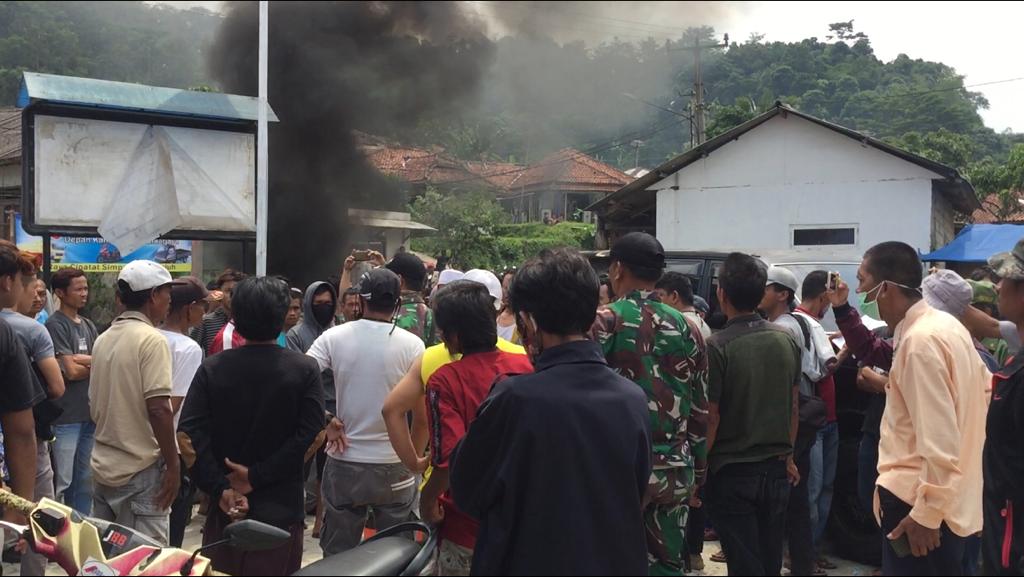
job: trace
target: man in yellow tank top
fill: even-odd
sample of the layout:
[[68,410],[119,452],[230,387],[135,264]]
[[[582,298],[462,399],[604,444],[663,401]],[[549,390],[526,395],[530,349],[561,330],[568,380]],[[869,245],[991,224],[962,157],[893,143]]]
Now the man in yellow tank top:
[[[429,459],[423,456],[429,440],[425,399],[426,384],[438,369],[459,359],[461,355],[451,355],[447,349],[445,343],[428,347],[421,357],[415,361],[408,372],[386,399],[383,408],[383,414],[392,446],[404,465],[414,473],[426,473],[429,465]],[[499,337],[496,348],[504,352],[526,355],[526,350]],[[411,429],[407,415],[410,411],[413,415]],[[500,304],[501,295],[493,295]],[[429,478],[429,474],[425,474],[425,480]]]

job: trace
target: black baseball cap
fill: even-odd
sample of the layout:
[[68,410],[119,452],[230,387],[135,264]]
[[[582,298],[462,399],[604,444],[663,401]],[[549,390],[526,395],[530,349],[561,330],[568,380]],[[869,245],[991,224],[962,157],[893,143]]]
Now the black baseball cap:
[[372,303],[385,305],[397,303],[401,297],[401,282],[397,274],[386,268],[376,268],[364,274],[359,283],[359,294]]
[[665,269],[665,254],[662,244],[656,238],[649,234],[640,232],[633,232],[622,237],[615,242],[610,252],[610,261],[618,261],[624,264],[642,268],[660,270]]

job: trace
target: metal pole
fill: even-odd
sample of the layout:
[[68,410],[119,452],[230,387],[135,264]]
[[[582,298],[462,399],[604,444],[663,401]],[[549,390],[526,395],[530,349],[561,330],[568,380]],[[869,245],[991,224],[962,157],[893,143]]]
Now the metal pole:
[[257,230],[256,247],[257,257],[256,270],[258,276],[265,276],[267,272],[268,197],[268,141],[267,118],[267,73],[268,51],[268,1],[263,0],[259,1],[259,77],[257,151]]
[[701,46],[697,37],[694,44],[694,74],[695,78],[694,83],[694,103],[696,122],[696,136],[698,145],[702,144],[706,137],[703,95],[703,89],[701,55]]

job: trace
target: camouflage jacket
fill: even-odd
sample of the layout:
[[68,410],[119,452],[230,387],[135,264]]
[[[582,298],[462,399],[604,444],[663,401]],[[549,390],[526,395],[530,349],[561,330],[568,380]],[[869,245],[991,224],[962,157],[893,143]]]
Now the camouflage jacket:
[[425,346],[430,347],[440,342],[436,334],[433,314],[421,295],[417,292],[405,292],[402,296],[400,309],[396,321],[397,326],[410,332],[421,338],[424,342]]
[[692,469],[696,483],[702,483],[707,471],[707,451],[706,440],[708,416],[707,382],[708,366],[704,341],[699,332],[693,331],[681,313],[658,301],[655,295],[646,297],[638,290],[600,309],[594,326],[594,337],[601,345],[610,366],[620,374],[638,384],[645,392],[649,400],[655,468],[683,468]]

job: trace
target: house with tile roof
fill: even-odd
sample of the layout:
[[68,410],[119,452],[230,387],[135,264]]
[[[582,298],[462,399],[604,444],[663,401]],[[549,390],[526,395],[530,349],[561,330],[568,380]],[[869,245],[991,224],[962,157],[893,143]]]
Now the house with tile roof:
[[516,222],[528,222],[548,219],[567,220],[588,220],[587,207],[632,182],[635,178],[576,149],[566,148],[556,152],[529,166],[513,176],[509,182],[506,190],[498,195],[499,202],[513,215]]
[[562,149],[528,166],[513,163],[486,161],[466,161],[458,159],[439,148],[421,148],[406,146],[371,135],[356,132],[355,137],[369,164],[382,173],[395,178],[408,186],[410,195],[422,193],[428,186],[450,191],[485,188],[491,191],[516,222],[542,221],[546,218],[562,220],[583,220],[586,207],[634,180],[632,176],[572,148]]
[[995,194],[988,195],[981,203],[982,208],[974,211],[971,220],[972,224],[1024,224],[1024,191],[1018,191],[1014,196],[1006,200]]

